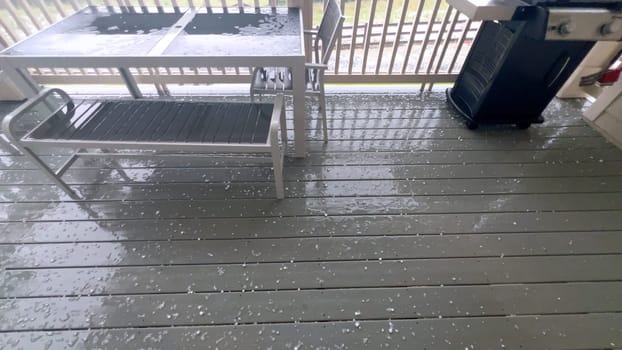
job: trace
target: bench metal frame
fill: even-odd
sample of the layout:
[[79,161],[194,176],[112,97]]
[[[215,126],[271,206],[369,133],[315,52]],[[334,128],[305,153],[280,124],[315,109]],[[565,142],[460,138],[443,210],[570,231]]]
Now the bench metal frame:
[[[52,117],[69,117],[64,110],[69,111],[74,104],[72,100],[64,91],[55,88],[42,90],[39,94],[24,103],[5,118],[2,123],[2,130],[12,144],[35,164],[57,185],[61,188],[73,199],[83,199],[73,189],[62,180],[62,176],[79,157],[141,158],[166,157],[195,157],[217,159],[250,159],[271,162],[273,166],[277,198],[284,199],[283,165],[287,142],[287,132],[285,126],[285,112],[283,95],[276,95],[266,143],[217,143],[195,142],[152,142],[128,141],[45,139],[33,139],[29,137],[38,128],[35,128],[22,137],[16,136],[15,123],[26,115],[31,108],[40,103],[46,103],[52,111],[39,126]],[[50,167],[32,150],[31,146],[63,147],[75,150],[74,154],[61,166],[55,170]],[[52,107],[46,99],[54,94],[61,98],[62,102],[59,106]],[[127,150],[149,151],[151,153],[126,153]],[[258,157],[257,154],[266,154],[270,157]],[[178,154],[162,153],[163,152],[183,152]],[[99,149],[99,152],[88,151],[90,149]],[[281,143],[279,143],[279,129],[281,133]]]

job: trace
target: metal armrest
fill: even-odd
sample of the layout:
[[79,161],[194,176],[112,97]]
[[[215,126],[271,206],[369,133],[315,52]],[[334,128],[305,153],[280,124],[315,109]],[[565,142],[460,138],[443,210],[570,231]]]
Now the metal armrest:
[[66,107],[70,110],[74,108],[74,104],[70,97],[61,89],[54,88],[50,89],[43,89],[38,95],[31,98],[24,103],[4,118],[2,122],[2,131],[13,144],[18,144],[17,138],[14,134],[13,126],[16,121],[25,115],[30,111],[32,107],[43,101],[51,95],[56,94],[61,97],[63,103],[58,106],[55,109],[48,105],[51,111],[49,115],[45,117],[44,121],[55,115]]
[[328,65],[324,64],[314,63],[305,63],[305,67],[311,69],[324,70],[328,69]]
[[307,69],[312,70],[311,73],[312,76],[307,79],[310,79],[315,85],[318,81],[318,79],[323,79],[324,72],[328,67],[328,65],[315,63],[306,63],[305,66]]
[[316,35],[318,34],[318,30],[317,29],[314,29],[310,30],[305,30],[302,32],[306,35]]

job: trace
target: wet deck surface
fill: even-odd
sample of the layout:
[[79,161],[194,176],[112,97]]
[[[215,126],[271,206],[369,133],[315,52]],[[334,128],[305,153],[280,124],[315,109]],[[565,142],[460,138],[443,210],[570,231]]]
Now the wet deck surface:
[[[579,102],[555,102],[546,110],[546,123],[523,132],[507,126],[467,131],[439,94],[421,96],[335,95],[328,98],[330,141],[324,146],[316,120],[309,120],[309,155],[305,160],[289,159],[285,169],[287,200],[276,201],[270,168],[185,160],[153,161],[125,160],[121,163],[132,184],[102,160],[79,160],[64,178],[90,200],[75,202],[51,184],[23,156],[0,155],[0,348],[13,349],[426,349],[622,349],[622,154],[581,120]],[[42,150],[53,165],[63,161],[53,150]]]

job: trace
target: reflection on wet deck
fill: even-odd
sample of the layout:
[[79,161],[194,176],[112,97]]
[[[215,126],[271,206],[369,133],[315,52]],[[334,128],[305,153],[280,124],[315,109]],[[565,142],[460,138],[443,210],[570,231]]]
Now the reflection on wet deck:
[[[285,172],[288,199],[276,201],[269,167],[197,160],[122,160],[122,172],[101,160],[80,160],[65,178],[90,200],[75,202],[49,183],[27,160],[4,151],[0,157],[0,297],[0,349],[133,349],[144,348],[159,349],[426,349],[614,349],[622,344],[622,153],[581,121],[578,101],[555,102],[546,110],[546,123],[524,131],[502,126],[469,132],[445,104],[442,92],[423,96],[339,95],[329,96],[330,143],[323,144],[317,119],[308,119],[309,157],[288,160]],[[55,150],[40,150],[50,164],[59,165],[65,158]]]

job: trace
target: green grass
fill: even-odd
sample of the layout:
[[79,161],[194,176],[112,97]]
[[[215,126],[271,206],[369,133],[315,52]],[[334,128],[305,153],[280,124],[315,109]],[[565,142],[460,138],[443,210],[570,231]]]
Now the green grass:
[[[389,4],[389,0],[377,0],[373,22],[374,24],[384,23],[387,8]],[[368,23],[372,6],[372,0],[361,0],[359,16],[359,24]],[[393,0],[391,6],[390,23],[397,23],[400,19],[405,0]],[[344,14],[346,17],[345,24],[353,24],[355,16],[356,1],[347,1],[344,5]],[[419,2],[419,0],[409,0],[407,8],[406,22],[414,20]],[[425,2],[423,8],[422,19],[429,19],[433,11],[435,0],[421,0]],[[314,27],[318,25],[322,17],[322,7],[321,3],[314,3],[313,16]],[[448,6],[445,1],[442,0],[437,18],[444,14]]]
[[[422,20],[428,20],[431,16],[434,6],[435,0],[393,0],[391,6],[390,23],[397,23],[400,19],[404,5],[404,1],[408,1],[406,21],[408,22],[413,20],[415,16],[419,1],[425,1],[422,16]],[[351,0],[344,3],[344,14],[346,17],[345,25],[352,25],[355,17],[356,2],[360,1],[359,26],[369,22],[369,18],[373,0]],[[391,0],[376,0],[376,9],[373,21],[374,25],[384,23],[387,9]],[[8,26],[11,26],[12,31],[18,35],[23,37],[23,34],[12,18],[8,11],[4,8],[0,8],[0,15]],[[313,1],[313,27],[316,27],[321,21],[323,10],[323,3]],[[34,26],[30,24],[30,20],[26,14],[23,8],[14,3],[15,8],[18,14],[26,24],[34,30]],[[33,10],[33,14],[45,24],[45,20],[39,8],[33,2],[31,6]],[[56,15],[57,11],[53,4],[52,0],[43,0],[44,5],[49,12]],[[441,3],[437,19],[441,19],[448,6],[445,1]],[[74,9],[67,0],[60,0],[66,12],[71,13]],[[173,0],[159,0],[163,6],[173,6]],[[195,6],[205,5],[205,0],[192,0]],[[75,0],[79,7],[87,6],[86,0]],[[0,28],[0,33],[7,42],[12,42],[4,32],[3,28]],[[176,3],[180,6],[187,6],[188,0],[177,0]],[[147,6],[155,6],[155,0],[143,0]],[[210,0],[211,6],[219,6],[222,2],[219,0]],[[226,0],[228,6],[237,6],[237,0]],[[259,0],[260,6],[269,6],[270,0]],[[254,0],[244,0],[244,4],[250,6],[254,6]],[[93,0],[92,3],[103,5],[104,0]],[[279,5],[284,4],[286,0],[278,0]],[[116,0],[108,0],[111,4],[116,2]],[[138,4],[138,0],[133,2]]]

